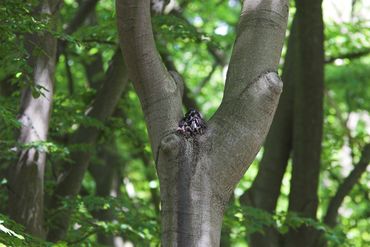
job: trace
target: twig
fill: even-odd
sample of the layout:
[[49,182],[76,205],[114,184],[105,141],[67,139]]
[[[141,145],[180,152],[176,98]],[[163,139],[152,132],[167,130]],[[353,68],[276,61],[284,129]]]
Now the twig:
[[339,186],[337,191],[333,198],[330,201],[327,212],[324,218],[324,223],[330,226],[336,226],[336,219],[338,214],[338,210],[344,199],[349,193],[365,171],[370,161],[370,144],[366,144],[362,152],[360,160],[355,166],[349,175],[344,179],[343,183]]
[[326,58],[325,61],[326,64],[331,63],[332,63],[337,59],[354,59],[362,57],[367,55],[370,54],[370,48],[365,48],[364,50],[347,53],[341,54],[340,55]]
[[68,82],[68,90],[70,95],[73,95],[74,93],[74,82],[73,77],[69,63],[68,64],[69,59],[68,55],[65,49],[64,48],[63,52],[65,60],[65,66]]

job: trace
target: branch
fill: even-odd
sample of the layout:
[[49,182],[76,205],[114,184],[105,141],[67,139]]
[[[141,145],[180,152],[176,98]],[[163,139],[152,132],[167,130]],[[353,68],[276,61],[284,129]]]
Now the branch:
[[[73,34],[74,32],[80,28],[87,18],[91,12],[95,9],[96,5],[99,0],[85,0],[81,5],[80,3],[79,8],[70,22],[69,22],[64,30],[65,33],[69,35]],[[58,61],[60,54],[64,53],[64,49],[65,51],[67,44],[68,46],[68,41],[59,39],[58,42],[57,61]]]
[[202,80],[194,91],[195,96],[196,95],[199,94],[205,85],[209,82],[217,68],[218,64],[219,63],[215,62],[212,64],[212,68],[211,70],[206,77],[202,78],[204,79]]
[[65,67],[67,76],[68,86],[68,91],[70,95],[73,95],[74,93],[74,82],[72,73],[70,65],[68,64],[69,58],[68,54],[66,50],[63,51],[63,52],[65,60]]
[[69,23],[65,29],[65,31],[67,34],[71,34],[75,32],[83,23],[86,19],[89,14],[90,14],[95,7],[97,3],[100,0],[85,0],[87,1],[83,1],[73,18]]
[[150,0],[116,0],[118,27],[122,51],[125,55],[125,61],[127,65],[129,76],[132,81],[140,100],[148,128],[153,153],[156,154],[159,146],[160,141],[163,137],[177,128],[178,122],[182,116],[181,85],[177,85],[164,66],[156,49],[152,29],[150,14]]
[[338,210],[342,203],[344,199],[349,193],[365,171],[370,161],[370,144],[366,144],[362,152],[360,160],[356,165],[349,175],[347,176],[343,182],[339,187],[335,195],[331,200],[329,204],[327,212],[324,218],[324,223],[330,226],[334,227],[337,223],[336,221],[338,213]]
[[370,49],[368,48],[365,49],[360,51],[351,52],[349,53],[339,54],[341,55],[326,58],[325,61],[326,64],[331,63],[332,63],[337,59],[354,59],[362,57],[368,55],[370,53]]
[[[225,53],[210,42],[208,42],[206,43],[208,52],[212,55],[216,63],[222,66],[223,68],[226,64],[227,65],[226,57]],[[174,9],[171,12],[172,14],[182,20],[188,25],[192,27],[197,34],[197,36],[201,36],[201,32],[199,32],[199,30],[191,24],[189,20],[183,16],[181,8],[180,10]]]
[[355,141],[351,133],[351,131],[348,127],[347,122],[348,124],[348,118],[350,114],[348,112],[347,115],[347,119],[343,118],[342,113],[340,109],[334,99],[329,93],[327,89],[326,91],[324,88],[324,93],[328,102],[328,104],[334,108],[336,116],[340,123],[340,124],[344,130],[346,135],[348,139],[348,143],[351,149],[351,155],[352,161],[354,158],[354,152],[353,152],[355,145]]
[[104,44],[113,46],[117,46],[118,44],[114,41],[105,40],[93,39],[85,39],[81,40],[81,42],[86,43],[93,43]]
[[[222,144],[214,151],[217,155],[214,162],[224,168],[225,176],[234,176],[234,182],[238,181],[254,158],[261,146],[269,129],[282,89],[282,83],[276,73],[284,40],[288,14],[288,6],[287,1],[261,1],[244,1],[243,9],[238,27],[238,32],[228,71],[223,99],[220,107],[210,121],[209,126],[209,131],[213,136],[212,143]],[[224,157],[230,157],[231,152],[234,159],[226,161]],[[232,169],[220,164],[230,164]]]

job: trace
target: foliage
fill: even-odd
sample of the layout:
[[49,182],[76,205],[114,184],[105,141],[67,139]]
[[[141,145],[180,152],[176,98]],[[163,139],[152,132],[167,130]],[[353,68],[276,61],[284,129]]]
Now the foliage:
[[314,219],[302,217],[295,213],[289,212],[276,212],[275,215],[261,209],[255,208],[249,206],[233,205],[228,208],[224,221],[224,226],[233,229],[231,235],[235,240],[233,241],[243,241],[242,235],[243,236],[258,232],[265,235],[265,228],[272,228],[277,230],[281,234],[287,233],[289,229],[296,229],[302,226],[306,226],[311,227],[319,231],[324,233],[325,239],[327,239],[329,246],[351,246],[349,242],[346,239],[343,230],[339,228],[331,229],[324,224]]
[[39,239],[37,239],[29,235],[24,232],[23,226],[20,225],[11,220],[6,216],[2,214],[0,214],[0,245],[1,247],[10,246],[16,246],[23,247],[30,246],[28,247],[45,246],[51,246],[51,244]]

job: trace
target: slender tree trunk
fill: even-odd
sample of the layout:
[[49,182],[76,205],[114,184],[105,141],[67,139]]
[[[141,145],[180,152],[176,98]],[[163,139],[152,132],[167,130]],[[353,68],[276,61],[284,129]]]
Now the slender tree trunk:
[[[299,54],[297,50],[297,23],[293,19],[283,71],[282,78],[284,82],[284,89],[280,99],[276,114],[264,145],[264,151],[257,175],[251,187],[240,199],[242,204],[249,205],[255,207],[274,213],[279,195],[283,176],[285,172],[291,151],[292,145],[292,136],[294,93],[294,85],[298,79],[298,60]],[[250,244],[252,247],[269,246],[279,246],[279,234],[274,228],[266,228],[264,234],[258,233],[250,235]]]
[[[305,217],[316,218],[316,212],[318,204],[318,197],[317,192],[320,167],[320,161],[323,121],[323,88],[324,74],[323,27],[321,0],[296,0],[297,14],[298,33],[300,61],[299,62],[299,79],[295,86],[293,140],[293,166],[292,171],[291,188],[289,198],[289,212],[296,212]],[[286,237],[285,246],[313,246],[315,230],[309,227],[303,226],[297,229],[291,229]]]
[[[115,107],[128,83],[127,75],[123,59],[118,50],[114,56],[105,77],[104,83],[97,93],[95,100],[86,112],[87,117],[91,117],[103,122],[113,113]],[[71,152],[71,159],[74,164],[66,164],[66,168],[65,170],[58,179],[58,183],[52,198],[50,208],[55,210],[61,206],[61,199],[62,199],[68,196],[75,197],[79,192],[84,175],[88,167],[91,155],[89,151],[80,151]],[[62,210],[51,218],[51,228],[48,234],[48,240],[53,241],[61,240],[65,235],[68,227],[70,214],[70,210]],[[72,144],[77,144],[94,145],[100,132],[98,128],[81,126],[79,128],[72,137]]]
[[[20,146],[34,142],[42,141],[46,141],[48,132],[50,115],[52,104],[56,50],[56,38],[46,31],[44,33],[28,37],[26,41],[27,48],[31,56],[29,60],[29,64],[33,71],[31,75],[33,86],[42,88],[40,97],[36,98],[32,97],[32,91],[31,87],[26,88],[22,93],[21,104],[19,116],[19,120],[22,125],[18,139],[18,142]],[[34,148],[28,148],[20,147],[18,159],[17,163],[11,166],[9,170],[9,182],[10,186],[9,195],[9,213],[12,218],[25,226],[27,232],[39,237],[44,237],[43,213],[44,193],[44,174],[46,155],[46,150],[41,150]],[[51,29],[55,28],[58,5],[53,1],[44,0],[34,13],[49,15],[50,19]],[[36,52],[39,48],[40,52]]]
[[[97,54],[92,55],[87,63],[84,63],[84,67],[86,72],[86,78],[87,76],[89,86],[95,90],[99,89],[103,83],[104,79],[104,71],[102,54],[101,53],[97,53]],[[86,19],[86,23],[88,26],[92,26],[97,25],[98,21],[96,15],[96,11],[97,10],[93,9]]]
[[228,72],[224,96],[220,107],[208,123],[206,133],[187,138],[175,131],[182,116],[182,101],[183,85],[172,78],[161,61],[155,46],[150,17],[150,0],[117,0],[117,13],[121,47],[124,54],[129,74],[142,105],[160,183],[162,212],[162,246],[219,246],[224,209],[235,187],[255,157],[269,129],[281,91],[282,83],[275,72],[277,68],[284,39],[288,12],[287,2],[275,0],[244,1],[243,8],[238,28],[238,34]]
[[[95,181],[96,185],[96,196],[102,197],[117,196],[117,189],[115,185],[120,176],[119,177],[120,169],[120,160],[119,156],[117,152],[116,144],[111,142],[104,145],[100,147],[102,149],[97,151],[98,155],[100,158],[101,162],[100,164],[92,162],[89,167],[89,170]],[[111,210],[100,210],[93,212],[94,218],[104,221],[108,222],[114,220],[114,216]],[[109,246],[113,246],[114,240],[114,236],[102,233],[97,233],[97,239],[99,244]]]
[[[108,197],[113,195],[117,195],[117,191],[114,185],[120,177],[119,173],[120,169],[119,168],[120,161],[117,151],[116,144],[112,141],[99,144],[97,144],[96,151],[98,157],[101,162],[95,162],[91,161],[89,165],[89,171],[95,181],[96,187],[96,196],[103,197]],[[103,85],[104,79],[104,71],[102,55],[101,53],[97,53],[90,58],[88,62],[84,63],[85,72],[89,85],[92,89],[97,90]],[[109,222],[114,220],[114,216],[111,210],[98,210],[91,213],[95,218],[102,221]],[[97,232],[97,242],[102,245],[107,246],[114,246],[114,236],[103,232]],[[91,26],[98,24],[95,7],[94,9],[90,10],[90,14],[86,18],[85,24]],[[82,9],[87,3],[96,4],[97,1],[85,1],[80,4]],[[123,62],[123,59],[119,55],[119,59]]]

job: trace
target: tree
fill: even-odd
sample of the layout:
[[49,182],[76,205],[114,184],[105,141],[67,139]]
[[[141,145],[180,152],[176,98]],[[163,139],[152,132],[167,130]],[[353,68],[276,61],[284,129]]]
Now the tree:
[[243,8],[238,27],[238,34],[230,62],[223,99],[220,107],[210,120],[205,134],[191,138],[186,138],[175,132],[182,115],[182,100],[183,86],[179,80],[174,80],[164,66],[155,47],[150,17],[150,1],[118,0],[117,5],[118,26],[121,46],[131,79],[138,94],[145,117],[160,183],[162,208],[162,245],[167,246],[218,246],[224,209],[237,183],[241,178],[256,155],[269,129],[282,88],[282,83],[276,73],[284,38],[288,13],[287,1],[260,1],[254,2],[244,1]]
[[[28,60],[29,65],[32,69],[31,78],[31,84],[22,92],[21,105],[19,116],[19,120],[22,125],[18,139],[19,145],[31,145],[28,147],[19,149],[18,161],[9,170],[10,191],[9,196],[9,213],[12,218],[25,226],[27,231],[37,236],[41,237],[45,234],[43,229],[44,191],[44,175],[46,156],[46,150],[39,149],[32,147],[35,143],[46,141],[48,133],[50,115],[53,97],[54,79],[56,48],[56,38],[47,32],[39,34],[33,34],[26,38],[26,46],[30,56]],[[38,14],[48,15],[52,30],[55,29],[57,13],[60,3],[51,1],[45,0],[34,11]],[[40,91],[39,97],[34,97],[34,93],[35,89]]]

